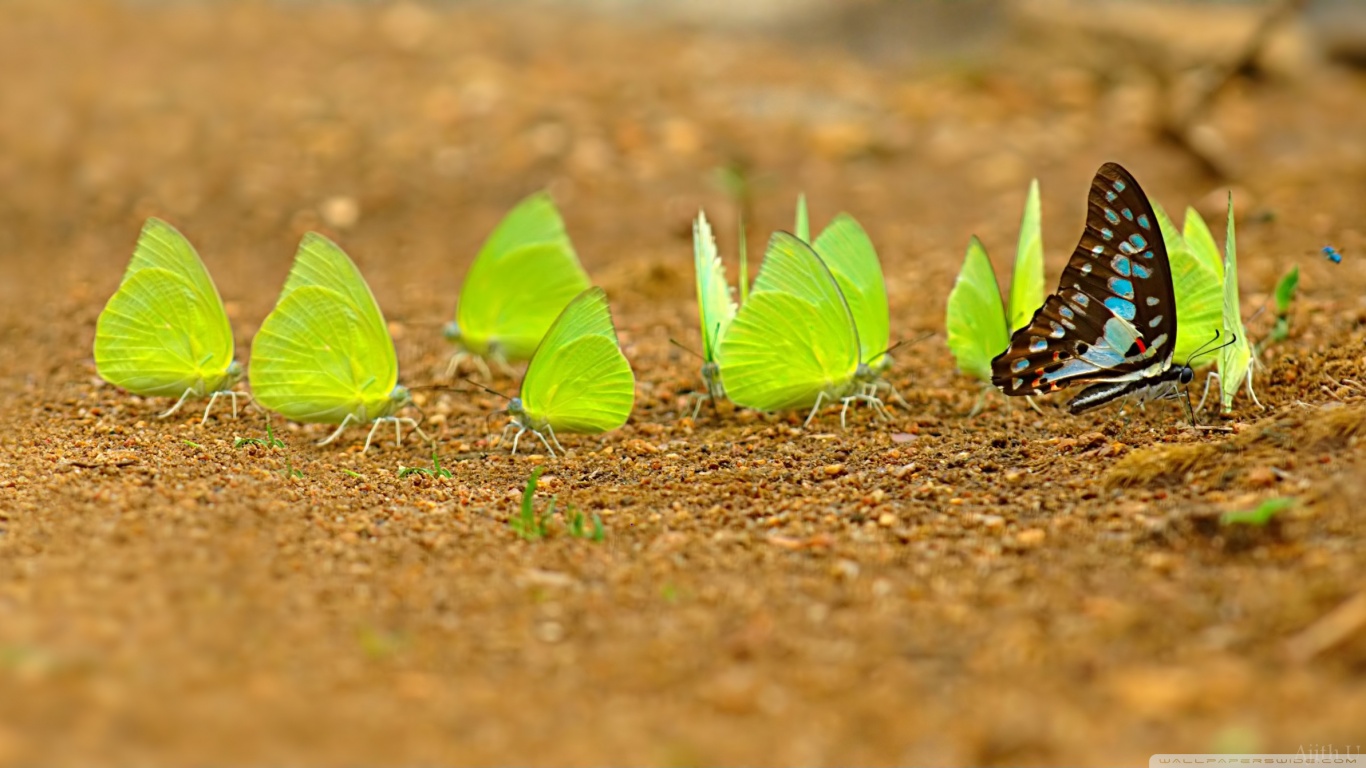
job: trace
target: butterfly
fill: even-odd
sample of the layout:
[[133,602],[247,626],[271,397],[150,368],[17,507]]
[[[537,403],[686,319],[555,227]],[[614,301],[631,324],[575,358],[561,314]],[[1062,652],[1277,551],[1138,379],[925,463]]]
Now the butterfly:
[[1047,297],[1027,326],[1015,332],[1007,349],[992,360],[992,382],[1007,395],[1036,395],[1057,391],[1074,384],[1089,385],[1068,402],[1070,413],[1080,413],[1129,395],[1143,400],[1175,396],[1178,386],[1191,382],[1193,372],[1188,365],[1172,366],[1177,332],[1177,309],[1168,256],[1153,208],[1132,175],[1118,164],[1107,163],[1099,169],[1090,186],[1086,227],[1076,249],[1063,272],[1057,292]]
[[453,374],[463,359],[472,356],[487,378],[487,359],[501,365],[529,359],[558,315],[572,299],[590,287],[590,281],[579,262],[560,215],[548,193],[540,192],[527,197],[511,210],[489,236],[467,272],[460,293],[455,320],[445,325],[444,338],[460,347],[449,364],[448,374]]
[[373,423],[362,452],[367,451],[377,430],[382,423],[394,423],[397,441],[401,442],[400,425],[407,424],[428,440],[414,419],[393,416],[413,401],[407,388],[397,384],[398,366],[394,345],[378,305],[362,275],[343,250],[324,236],[310,232],[301,240],[292,269],[276,305],[263,322],[252,343],[251,384],[257,403],[294,421],[339,425],[320,445],[329,444],[349,426]]
[[1212,237],[1202,217],[1191,207],[1185,211],[1184,229],[1178,229],[1161,206],[1151,200],[1168,255],[1179,322],[1173,359],[1190,360],[1199,348],[1206,345],[1223,328],[1223,265]]
[[555,320],[531,357],[518,397],[512,398],[506,411],[512,418],[499,441],[512,429],[517,429],[511,452],[516,452],[520,437],[527,432],[535,434],[553,457],[556,453],[552,445],[564,452],[555,433],[599,434],[621,427],[627,420],[634,404],[634,377],[630,366],[620,349],[605,292],[599,286],[583,291],[567,305]]
[[[701,374],[709,396],[713,401],[726,397],[718,363],[719,346],[736,313],[737,308],[719,256],[711,227],[704,214],[700,211],[693,227],[694,259],[698,304],[703,346]],[[702,406],[699,398],[696,407]]]
[[232,398],[235,417],[238,397],[246,395],[231,390],[243,375],[242,366],[234,360],[233,334],[221,298],[201,259],[183,235],[166,222],[151,217],[145,222],[121,284],[98,317],[93,350],[97,371],[103,379],[134,394],[180,398],[162,417],[173,415],[190,398],[210,397],[201,424],[205,422],[214,403],[221,396]]
[[961,371],[982,381],[991,382],[991,360],[1009,345],[1011,332],[1029,323],[1032,311],[1044,302],[1044,276],[1039,187],[1036,179],[1031,185],[1027,196],[1019,235],[1008,306],[1003,302],[991,262],[981,242],[974,236],[970,240],[962,268],[947,301],[946,316],[947,343]]
[[1323,246],[1322,251],[1325,258],[1336,264],[1340,264],[1342,260],[1342,256],[1336,249],[1331,246]]
[[[788,232],[773,234],[754,285],[721,342],[720,365],[725,374],[727,396],[738,405],[764,411],[811,407],[805,423],[809,424],[823,403],[842,402],[841,424],[851,403],[866,402],[886,419],[885,408],[872,390],[879,375],[866,361],[853,311],[833,271],[813,248]],[[886,349],[866,356],[876,360]]]

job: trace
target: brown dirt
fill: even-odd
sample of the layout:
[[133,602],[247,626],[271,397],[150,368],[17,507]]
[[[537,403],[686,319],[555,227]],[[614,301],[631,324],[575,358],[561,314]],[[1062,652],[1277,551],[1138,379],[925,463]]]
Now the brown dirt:
[[[1007,33],[993,59],[928,66],[869,62],[830,45],[538,13],[247,5],[130,10],[106,4],[8,3],[0,13],[0,259],[0,373],[6,393],[0,437],[0,763],[631,763],[1136,763],[1152,753],[1358,745],[1366,717],[1366,632],[1334,608],[1366,589],[1362,524],[1366,241],[1366,79],[1312,63],[1234,85],[1210,119],[1240,169],[1242,283],[1249,314],[1292,262],[1305,271],[1291,339],[1265,353],[1257,381],[1265,412],[1241,398],[1228,432],[1191,430],[1173,405],[1071,418],[1050,402],[1042,415],[992,396],[968,419],[979,388],[955,373],[941,335],[897,356],[896,382],[911,404],[888,428],[859,411],[843,432],[833,411],[802,431],[799,416],[735,412],[680,418],[697,366],[667,339],[696,343],[687,221],[705,205],[730,257],[736,216],[711,171],[726,162],[747,162],[757,191],[750,252],[788,219],[797,191],[808,192],[817,223],[843,208],[862,220],[883,254],[897,336],[936,329],[968,235],[976,231],[1004,265],[1029,177],[1042,178],[1050,275],[1075,241],[1090,173],[1105,159],[1123,161],[1170,211],[1192,201],[1217,217],[1219,190],[1183,152],[1154,138],[1155,80],[1139,67]],[[97,382],[90,353],[95,317],[118,280],[143,217],[166,216],[196,242],[229,305],[242,355],[283,280],[299,234],[323,227],[356,257],[393,324],[406,383],[438,382],[447,353],[436,326],[450,314],[463,269],[491,225],[520,195],[546,185],[557,195],[588,270],[607,288],[640,386],[631,424],[605,437],[567,437],[568,460],[508,455],[485,441],[492,396],[425,393],[450,479],[396,478],[398,467],[428,460],[416,441],[360,452],[361,432],[321,449],[321,429],[278,426],[286,451],[234,450],[234,437],[261,435],[262,416],[156,419],[165,402],[136,399]],[[548,465],[541,497],[602,515],[607,540],[521,540],[508,527],[527,474]],[[1300,504],[1266,528],[1228,528],[1217,515],[1292,495]],[[1328,242],[1346,255],[1336,268],[1315,255]]]

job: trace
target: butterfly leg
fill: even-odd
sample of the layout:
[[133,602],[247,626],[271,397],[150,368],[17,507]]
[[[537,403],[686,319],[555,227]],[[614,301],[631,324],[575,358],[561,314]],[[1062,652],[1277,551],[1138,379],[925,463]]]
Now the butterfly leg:
[[354,418],[351,414],[347,414],[343,421],[333,433],[328,437],[318,442],[317,445],[325,445],[329,444],[333,441],[353,422]]
[[[221,396],[230,393],[222,391],[217,391],[212,393],[201,420],[201,426],[206,424],[212,407],[216,400]],[[234,402],[234,417],[236,416],[235,399]]]
[[434,442],[432,438],[420,428],[419,424],[416,420],[409,418],[404,418],[400,420],[409,426],[425,441],[430,442],[428,443]]
[[522,434],[524,434],[528,429],[524,427],[520,427],[515,435],[512,450],[512,455],[516,455],[519,440]]
[[193,393],[193,389],[186,389],[180,398],[172,408],[158,415],[159,418],[166,418],[177,412],[182,406],[189,396]]
[[1029,396],[1025,396],[1025,399],[1030,408],[1040,415],[1044,415],[1044,413],[1037,403]]
[[[550,437],[556,447],[558,447],[561,453],[568,453],[559,442],[552,427],[547,424],[547,429],[550,433]],[[551,455],[554,455],[553,450]]]
[[818,394],[816,402],[805,421],[802,428],[806,428],[814,418],[819,411],[823,403],[828,399],[826,393],[823,391]]
[[1246,388],[1249,395],[1256,405],[1263,410],[1266,410],[1266,406],[1260,403],[1256,396],[1253,386],[1252,367],[1250,366],[1246,376]]
[[[537,430],[531,430],[540,440],[552,457],[558,457],[554,450],[547,441],[544,434]],[[553,429],[551,435],[553,440]],[[555,445],[558,445],[557,440]],[[561,449],[563,451],[562,446]]]
[[510,421],[499,436],[497,440],[495,440],[491,447],[496,447],[504,441],[509,431],[518,426],[515,421]]
[[386,419],[375,419],[371,429],[367,435],[367,438],[362,453],[366,453],[371,444],[374,435],[381,425]]
[[1209,392],[1209,389],[1212,381],[1221,381],[1218,373],[1211,371],[1207,376],[1203,392],[1198,404],[1196,405],[1195,410],[1202,411]]

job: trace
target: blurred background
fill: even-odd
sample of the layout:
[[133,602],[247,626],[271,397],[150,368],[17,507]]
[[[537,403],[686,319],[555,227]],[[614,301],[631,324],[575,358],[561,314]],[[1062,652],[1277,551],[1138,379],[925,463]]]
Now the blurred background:
[[[648,0],[547,0],[520,2],[203,2],[6,0],[0,14],[0,256],[7,276],[0,299],[12,308],[44,289],[88,322],[116,283],[141,219],[154,214],[169,219],[198,244],[235,315],[250,331],[269,307],[302,231],[321,228],[339,237],[362,265],[391,317],[437,322],[452,304],[464,266],[499,215],[524,193],[547,186],[561,203],[587,266],[597,279],[687,301],[687,222],[700,206],[708,209],[725,241],[734,242],[738,210],[752,215],[751,247],[788,221],[796,193],[809,193],[817,222],[844,208],[861,218],[883,250],[894,300],[916,283],[946,294],[967,236],[975,231],[997,252],[1013,233],[1025,187],[1033,176],[1043,181],[1050,265],[1067,258],[1091,170],[1109,158],[1125,162],[1160,200],[1175,210],[1233,184],[1241,208],[1269,220],[1295,211],[1305,185],[1330,176],[1359,182],[1366,167],[1358,67],[1366,58],[1366,5],[1348,0],[1201,2],[1042,0]],[[1361,227],[1341,221],[1336,202],[1318,200],[1297,222],[1320,239],[1347,225],[1339,246],[1356,247]],[[935,311],[902,320],[934,328]]]

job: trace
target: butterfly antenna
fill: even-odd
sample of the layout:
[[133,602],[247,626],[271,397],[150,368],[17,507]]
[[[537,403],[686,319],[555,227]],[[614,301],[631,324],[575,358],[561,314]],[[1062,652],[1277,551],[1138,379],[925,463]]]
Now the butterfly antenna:
[[500,392],[472,380],[467,377],[462,377],[463,380],[472,385],[491,394],[498,396],[510,401],[512,398]]
[[929,331],[913,339],[903,339],[898,341],[888,348],[872,356],[871,359],[875,360],[896,350],[904,346],[912,347],[936,335],[934,331]]
[[1186,367],[1190,367],[1193,362],[1200,357],[1217,352],[1225,348],[1238,342],[1238,337],[1235,333],[1230,340],[1213,348],[1207,349],[1209,346],[1217,341],[1220,335],[1220,331],[1216,328],[1214,337],[1199,348],[1187,359]]
[[670,338],[670,343],[689,354],[705,361],[705,357],[674,339]]

